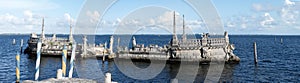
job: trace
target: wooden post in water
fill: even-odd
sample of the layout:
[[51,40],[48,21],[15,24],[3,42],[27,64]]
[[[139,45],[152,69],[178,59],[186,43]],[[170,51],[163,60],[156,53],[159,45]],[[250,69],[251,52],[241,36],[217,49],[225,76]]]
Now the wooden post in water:
[[67,48],[64,44],[64,47],[62,53],[62,69],[63,77],[67,76],[66,75],[66,67],[67,53]]
[[83,38],[83,53],[82,57],[85,57],[87,54],[87,37],[86,34]]
[[118,38],[118,48],[117,48],[119,52],[120,48],[119,50],[120,44],[120,38]]
[[20,81],[20,57],[19,53],[17,53],[16,58],[17,63],[16,64],[16,83],[19,83]]
[[254,42],[254,61],[256,65],[257,63],[257,51],[256,42]]
[[21,39],[21,41],[20,52],[22,55],[23,51],[23,39]]
[[41,52],[40,53],[41,49],[42,44],[40,40],[37,45],[37,57],[36,62],[36,66],[35,70],[36,68],[35,77],[36,82],[37,81],[39,76],[39,70],[40,62]]
[[16,43],[15,39],[13,39],[12,44],[13,45],[17,44]]
[[283,44],[283,39],[281,37],[281,44]]
[[105,48],[103,51],[102,61],[104,64],[105,58]]
[[110,48],[110,53],[113,53],[113,44],[114,40],[113,42],[114,38],[112,35],[110,38],[110,45],[109,50]]
[[67,77],[72,78],[73,73],[73,69],[74,61],[76,53],[76,43],[74,42],[72,46],[72,52],[71,56],[70,65],[69,76]]

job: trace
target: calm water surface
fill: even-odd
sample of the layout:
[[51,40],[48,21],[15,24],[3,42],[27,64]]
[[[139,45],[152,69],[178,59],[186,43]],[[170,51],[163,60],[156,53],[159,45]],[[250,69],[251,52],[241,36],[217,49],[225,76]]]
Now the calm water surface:
[[[230,36],[230,42],[235,44],[236,50],[233,52],[241,58],[241,62],[238,64],[225,64],[220,80],[239,82],[251,82],[255,81],[260,82],[276,81],[285,82],[300,82],[300,36],[241,36],[236,35],[234,36]],[[112,72],[112,81],[123,82],[168,82],[172,79],[176,77],[181,66],[184,68],[184,76],[179,79],[180,82],[189,82],[190,79],[194,79],[196,83],[197,82],[203,82],[209,69],[210,65],[193,65],[193,63],[186,63],[190,65],[181,65],[173,63],[168,64],[162,63],[160,64],[165,64],[161,71],[158,75],[151,79],[147,80],[140,80],[129,77],[131,76],[126,75],[120,71],[119,67],[112,61],[107,61],[102,63],[101,59],[97,60],[93,59],[85,59],[81,60],[77,60],[76,63],[75,73],[72,75],[75,77],[80,77],[92,79],[103,80],[103,74],[107,72]],[[29,35],[0,35],[0,82],[12,82],[16,79],[15,76],[15,67],[16,63],[15,56],[19,49],[19,44],[21,39],[24,39],[24,43],[28,43],[27,42]],[[61,58],[57,57],[41,57],[40,76],[40,80],[56,77],[56,70],[61,68]],[[33,80],[35,71],[35,57],[30,57],[26,54],[21,54],[21,80]],[[148,35],[140,35],[136,37],[137,43],[152,44],[157,44],[161,46],[168,43],[171,37],[171,36],[162,35],[158,36]],[[257,66],[254,65],[253,60],[253,43],[255,40],[257,42],[258,58],[258,62]],[[96,36],[96,43],[103,43],[109,40],[109,36]],[[134,62],[134,64],[140,68],[146,68],[151,63],[139,62]],[[124,69],[127,72],[133,73],[131,66]],[[13,39],[16,39],[17,43],[16,45],[12,45],[11,43]],[[128,61],[123,61],[123,66],[131,63]],[[144,72],[143,74],[136,74],[142,76],[151,76]],[[283,44],[280,43],[280,38],[283,38]],[[194,70],[198,71],[195,73],[189,72]],[[151,73],[151,71],[147,71],[145,72]],[[24,50],[27,45],[25,44]],[[196,77],[192,76],[196,74]]]

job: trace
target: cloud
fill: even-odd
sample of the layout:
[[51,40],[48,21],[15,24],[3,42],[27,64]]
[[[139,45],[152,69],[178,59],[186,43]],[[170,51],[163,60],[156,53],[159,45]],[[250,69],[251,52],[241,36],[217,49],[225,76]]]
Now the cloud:
[[265,4],[255,3],[253,4],[252,5],[252,10],[256,11],[257,12],[267,12],[271,11],[276,10],[276,8],[269,4]]
[[249,33],[250,33],[259,31],[264,30],[271,27],[268,26],[272,26],[276,23],[272,21],[275,21],[273,17],[271,17],[269,13],[266,13],[266,14],[258,16],[254,15],[238,16],[234,16],[230,18],[226,21],[224,25],[226,30],[231,31],[233,31],[239,33],[245,33],[246,30],[248,34]]
[[285,0],[285,5],[289,5],[290,6],[295,5],[295,2],[291,2],[290,0]]
[[64,16],[65,20],[68,22],[69,22],[73,23],[74,21],[74,20],[70,15],[69,13],[65,13]]
[[37,21],[38,19],[34,17],[39,17],[39,16],[33,13],[29,10],[25,10],[23,14],[23,17],[19,16],[19,17],[15,15],[8,13],[0,15],[0,20],[1,18],[0,24],[5,25],[37,25]]
[[90,11],[87,11],[86,15],[88,16],[90,20],[88,20],[92,23],[94,23],[98,22],[98,19],[100,19],[100,13],[97,11],[92,11],[94,12]]
[[226,27],[231,28],[236,27],[236,24],[235,23],[231,21],[227,21],[224,25]]
[[8,13],[7,13],[3,15],[0,15],[0,20],[1,18],[0,24],[4,25],[5,24],[20,24],[22,20],[15,16]]
[[287,24],[295,24],[297,19],[298,19],[299,13],[299,11],[295,9],[294,9],[296,4],[294,3],[296,2],[292,2],[288,0],[285,0],[284,6],[283,7],[280,12],[281,16],[281,17],[284,23],[285,22]]
[[65,14],[60,16],[64,18],[57,17],[59,18],[55,18],[57,19],[53,22],[55,22],[55,26],[53,27],[63,28],[67,26],[70,26],[70,22],[73,26],[76,22],[76,20],[74,20],[74,18],[68,13],[63,13]]
[[24,12],[24,16],[27,18],[32,18],[33,16],[33,15],[32,11],[28,10],[25,10]]
[[263,18],[265,19],[259,23],[262,25],[260,26],[265,27],[270,27],[268,28],[274,27],[272,25],[274,24],[274,20],[272,16],[271,17],[270,13],[265,13]]
[[4,14],[0,14],[0,29],[1,29],[5,32],[17,32],[21,33],[28,32],[33,32],[35,30],[34,27],[39,27],[41,24],[41,18],[40,18],[41,16],[32,12],[31,10],[26,10],[22,13],[24,14],[20,16],[14,14],[8,13]]
[[[165,30],[171,31],[172,33],[173,27],[174,15],[174,11],[164,11],[154,15],[152,16],[136,18],[140,16],[130,17],[126,17],[122,19],[118,18],[114,24],[118,26],[115,27],[121,27],[125,29],[125,28],[127,29],[125,30],[122,31],[126,33],[126,30],[127,30],[133,30],[129,28],[139,28],[144,30],[142,31],[149,31],[147,32],[142,32],[145,33],[166,33]],[[191,20],[189,19],[185,19],[185,26],[187,30],[186,32],[189,33],[199,32],[203,32],[207,31],[205,27],[206,27],[202,19],[195,19]],[[177,33],[182,33],[183,19],[182,14],[175,12],[176,19],[175,17],[176,25],[176,29]],[[157,30],[159,29],[164,29],[162,30]],[[131,31],[127,31],[129,32]]]
[[0,0],[0,9],[2,10],[9,9],[7,10],[16,9],[25,9],[38,10],[42,10],[53,9],[61,7],[59,5],[54,3],[47,0]]
[[[174,14],[174,12],[172,11],[166,11],[165,13],[160,16],[156,17],[158,18],[153,18],[157,21],[156,24],[157,24],[165,26],[173,26]],[[175,18],[176,24],[180,24],[182,19],[179,13],[177,12],[175,12]]]
[[254,13],[249,15],[243,16],[241,15],[229,18],[230,19],[226,21],[224,26],[228,29],[233,30],[239,32],[244,31],[253,32],[262,31],[262,33],[265,32],[280,30],[281,30],[282,27],[291,26],[290,28],[294,28],[299,26],[300,24],[299,22],[298,24],[299,19],[299,15],[300,3],[296,1],[285,0],[283,4],[282,2],[282,6],[278,6],[276,7],[271,4],[265,3],[256,3],[252,4],[252,10],[254,10]]
[[[122,27],[146,27],[146,30],[148,26],[150,30],[153,26],[157,26],[158,28],[158,26],[167,28],[172,29],[173,25],[174,16],[174,12],[172,11],[166,11],[164,12],[163,13],[153,17],[143,18],[144,19],[136,18],[132,18],[134,19],[128,18],[122,19],[122,20],[118,18],[115,24],[119,24]],[[176,22],[176,26],[182,26],[182,16],[177,12],[175,12],[175,16],[176,16],[175,20]],[[186,25],[189,24],[194,24],[192,25],[200,24],[199,20],[194,20],[190,21],[191,20],[187,21],[186,20]]]

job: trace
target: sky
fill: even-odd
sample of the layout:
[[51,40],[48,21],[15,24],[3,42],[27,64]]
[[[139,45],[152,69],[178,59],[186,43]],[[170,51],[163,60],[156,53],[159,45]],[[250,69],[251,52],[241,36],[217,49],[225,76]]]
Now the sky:
[[[120,0],[116,1],[112,4],[106,4],[110,6],[103,11],[97,7],[102,7],[105,2],[101,0],[96,0],[92,4],[84,0],[6,0],[0,0],[0,33],[41,33],[42,18],[45,18],[45,33],[50,34],[56,33],[57,34],[65,34],[69,33],[70,22],[74,28],[73,32],[80,32],[86,30],[90,27],[95,28],[88,31],[89,33],[104,34],[127,33],[127,32],[145,34],[170,34],[172,31],[173,11],[176,11],[176,27],[177,33],[182,33],[182,15],[184,15],[186,29],[187,33],[201,33],[210,31],[201,14],[197,13],[194,7],[184,0]],[[220,17],[223,27],[219,27],[232,34],[256,34],[279,35],[300,35],[300,18],[299,16],[300,4],[298,0],[212,0],[212,3],[217,12]],[[88,6],[96,8],[89,10],[83,8]],[[203,10],[208,9],[204,7]],[[95,25],[97,26],[90,26]]]

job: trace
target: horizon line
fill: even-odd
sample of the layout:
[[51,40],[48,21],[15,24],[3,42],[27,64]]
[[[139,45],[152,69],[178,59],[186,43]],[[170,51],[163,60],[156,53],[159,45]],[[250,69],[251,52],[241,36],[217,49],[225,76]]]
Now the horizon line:
[[[166,33],[160,33],[156,34],[152,33],[141,33],[135,34],[121,33],[122,34],[118,33],[120,34],[105,33],[101,34],[102,33],[94,34],[89,34],[83,33],[85,34],[71,33],[74,35],[172,35],[174,34]],[[232,33],[234,34],[228,34],[231,35],[276,35],[274,36],[279,35],[288,35],[286,36],[290,35],[295,36],[300,36],[300,34],[260,34],[262,33],[258,34],[251,34],[253,33],[247,34],[238,34]],[[28,35],[26,34],[30,35],[32,33],[0,33],[0,35],[19,35],[17,34],[24,35]],[[52,34],[61,35],[69,35],[69,33],[45,33],[45,35],[54,35]],[[203,34],[201,33],[197,33],[193,34],[185,34],[188,35],[194,35]],[[178,35],[183,35],[181,34],[175,34]],[[222,35],[224,34],[219,34]],[[40,35],[39,33],[38,35]]]

